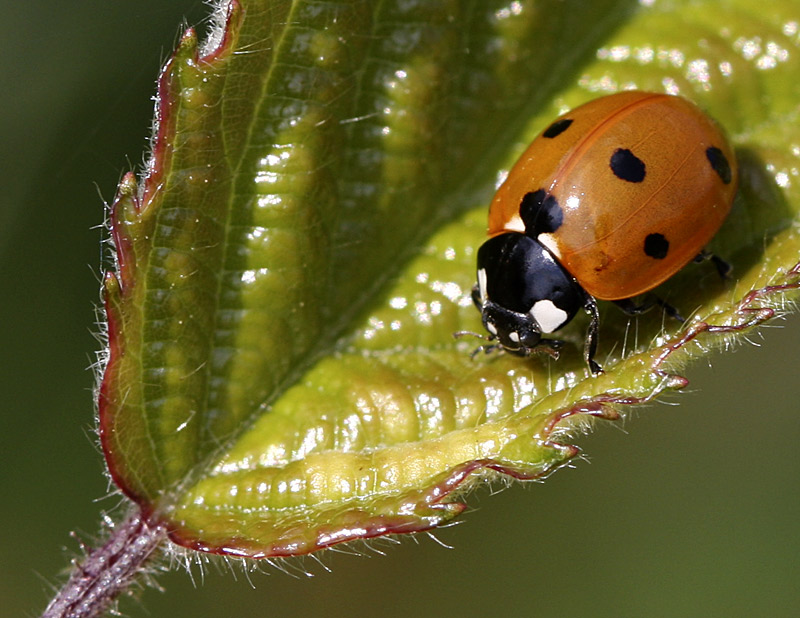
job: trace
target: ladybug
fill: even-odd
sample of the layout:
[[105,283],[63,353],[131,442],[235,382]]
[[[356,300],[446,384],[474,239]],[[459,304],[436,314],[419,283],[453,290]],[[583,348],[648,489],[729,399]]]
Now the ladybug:
[[638,305],[631,299],[652,290],[694,259],[712,258],[723,277],[731,267],[703,250],[729,214],[738,182],[734,152],[720,128],[694,104],[677,96],[630,90],[593,100],[559,117],[536,138],[518,160],[495,195],[489,211],[488,238],[477,253],[477,284],[471,293],[493,344],[479,349],[500,348],[523,357],[540,350],[556,357],[562,342],[544,337],[563,328],[582,308],[591,316],[583,355],[593,375],[603,371],[595,360],[599,319],[596,299],[613,301],[632,316],[658,303],[679,320],[678,312],[658,298]]

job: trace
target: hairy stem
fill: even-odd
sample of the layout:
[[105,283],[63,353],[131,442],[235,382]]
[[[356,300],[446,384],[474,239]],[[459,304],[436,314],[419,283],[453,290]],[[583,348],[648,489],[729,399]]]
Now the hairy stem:
[[101,547],[89,550],[83,560],[76,565],[69,579],[56,595],[42,614],[42,618],[91,618],[103,614],[120,594],[132,584],[152,555],[166,537],[164,526],[150,523],[138,509],[122,522],[115,526],[106,542]]

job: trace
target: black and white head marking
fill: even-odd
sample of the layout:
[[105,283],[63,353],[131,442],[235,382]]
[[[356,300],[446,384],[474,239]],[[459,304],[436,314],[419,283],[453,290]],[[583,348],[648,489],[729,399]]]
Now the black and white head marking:
[[481,311],[485,328],[508,351],[527,354],[540,343],[541,335],[554,332],[567,324],[584,304],[585,293],[545,247],[535,239],[527,235],[514,232],[509,232],[487,240],[478,252],[477,291],[476,303]]

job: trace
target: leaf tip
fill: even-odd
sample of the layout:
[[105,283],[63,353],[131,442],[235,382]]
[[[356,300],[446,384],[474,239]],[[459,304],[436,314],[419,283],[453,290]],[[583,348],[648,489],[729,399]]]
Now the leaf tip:
[[198,39],[196,31],[193,27],[189,27],[183,32],[174,54],[174,58],[176,61],[187,60],[192,60],[196,61],[198,58]]

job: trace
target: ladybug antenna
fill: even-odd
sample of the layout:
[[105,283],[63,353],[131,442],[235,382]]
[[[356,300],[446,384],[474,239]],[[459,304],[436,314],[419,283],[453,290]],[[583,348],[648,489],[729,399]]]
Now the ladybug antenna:
[[457,331],[453,333],[454,339],[459,339],[463,337],[468,336],[480,339],[486,341],[492,341],[497,337],[493,335],[487,335],[479,333],[472,331],[462,330],[464,331]]
[[[459,339],[465,336],[475,337],[476,338],[484,341],[491,342],[496,339],[496,335],[486,335],[470,331],[458,331],[453,333],[453,338]],[[479,346],[473,350],[470,356],[473,360],[479,353],[489,354],[502,348],[501,343],[487,343],[489,344]]]

